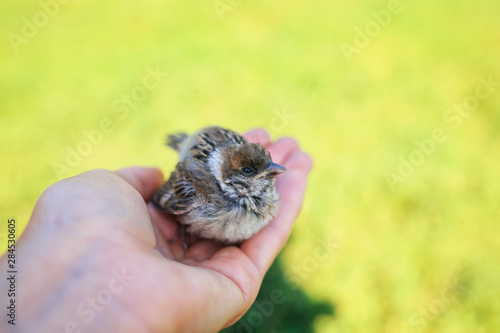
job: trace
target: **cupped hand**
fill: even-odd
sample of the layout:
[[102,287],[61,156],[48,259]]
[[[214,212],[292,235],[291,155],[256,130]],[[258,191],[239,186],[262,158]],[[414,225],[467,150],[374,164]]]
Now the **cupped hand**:
[[[301,207],[308,174],[312,166],[311,158],[300,150],[296,141],[285,137],[271,144],[268,134],[262,130],[255,130],[246,134],[247,140],[262,143],[270,152],[274,162],[284,165],[288,170],[278,177],[276,185],[280,197],[278,214],[270,224],[253,237],[237,246],[229,246],[208,240],[197,240],[191,243],[185,253],[181,240],[171,242],[179,227],[174,218],[157,211],[149,201],[164,179],[159,169],[134,167],[115,171],[95,170],[58,182],[47,189],[38,200],[27,228],[18,243],[19,289],[18,308],[23,320],[19,320],[16,330],[8,324],[4,331],[76,332],[215,332],[234,323],[244,314],[254,301],[265,273],[285,243]],[[6,256],[0,260],[1,267],[6,267]]]

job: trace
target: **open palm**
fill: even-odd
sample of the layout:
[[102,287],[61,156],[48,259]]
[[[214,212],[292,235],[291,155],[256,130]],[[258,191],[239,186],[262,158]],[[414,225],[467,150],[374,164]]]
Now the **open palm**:
[[[171,242],[179,226],[173,218],[157,211],[149,201],[155,191],[162,183],[163,177],[159,170],[152,168],[126,168],[113,173],[105,170],[94,170],[54,184],[39,199],[30,222],[19,243],[18,255],[20,263],[19,287],[23,292],[19,299],[19,307],[26,319],[19,325],[26,330],[36,328],[36,332],[101,332],[208,332],[217,331],[237,321],[251,305],[255,298],[265,273],[288,238],[294,221],[301,207],[307,176],[312,165],[310,157],[299,150],[298,144],[293,139],[285,138],[271,143],[267,134],[261,130],[254,130],[246,135],[249,141],[262,143],[270,152],[274,161],[287,167],[288,171],[278,177],[276,186],[280,195],[279,212],[275,219],[256,235],[237,246],[229,246],[208,240],[193,240],[185,253],[181,241]],[[0,265],[7,265],[4,256]]]

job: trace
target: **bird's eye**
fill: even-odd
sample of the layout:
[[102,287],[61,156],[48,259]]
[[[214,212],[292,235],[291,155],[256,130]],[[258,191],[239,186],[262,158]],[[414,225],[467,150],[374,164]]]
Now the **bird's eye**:
[[252,174],[254,170],[252,170],[254,169],[248,166],[244,167],[240,170],[242,170],[244,174],[248,175]]

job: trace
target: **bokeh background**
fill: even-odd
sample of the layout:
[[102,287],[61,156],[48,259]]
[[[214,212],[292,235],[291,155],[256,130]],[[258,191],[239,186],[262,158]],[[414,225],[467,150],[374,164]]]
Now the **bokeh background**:
[[[294,331],[339,332],[500,332],[500,245],[498,233],[500,181],[500,117],[499,22],[500,4],[497,0],[385,1],[236,1],[71,1],[67,3],[21,0],[0,2],[0,144],[2,149],[0,207],[2,218],[15,217],[21,230],[26,224],[38,196],[54,181],[95,168],[115,169],[131,165],[159,166],[167,175],[174,166],[176,155],[163,145],[166,133],[193,130],[215,123],[241,132],[254,127],[266,127],[274,138],[287,135],[294,136],[315,159],[304,207],[291,239],[280,258],[275,274],[267,278],[259,299],[265,305],[273,290],[292,291],[285,303],[250,310],[252,314],[235,332],[277,332]],[[470,113],[447,113],[455,104],[469,103]],[[145,78],[152,70],[162,72],[155,88],[153,82]],[[441,142],[429,143],[435,129],[441,130]],[[474,106],[477,88],[484,98]],[[5,225],[0,234],[5,245]],[[494,82],[480,89],[484,80]]]

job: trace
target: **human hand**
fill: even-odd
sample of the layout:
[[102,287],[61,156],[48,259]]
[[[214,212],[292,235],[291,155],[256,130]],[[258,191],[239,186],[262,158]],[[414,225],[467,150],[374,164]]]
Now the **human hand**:
[[[161,185],[163,178],[159,170],[148,168],[127,168],[115,172],[95,170],[58,182],[47,189],[38,200],[29,224],[17,245],[19,290],[18,303],[19,319],[14,327],[8,325],[4,327],[7,332],[99,332],[206,332],[217,331],[234,323],[244,314],[254,301],[265,273],[287,240],[294,221],[300,209],[308,175],[312,165],[310,157],[301,151],[293,139],[282,139],[271,144],[268,134],[261,130],[255,130],[245,135],[249,141],[262,143],[270,152],[274,161],[285,166],[288,171],[279,177],[276,184],[280,197],[279,213],[273,221],[256,235],[237,246],[227,246],[208,240],[199,240],[191,244],[185,254],[181,242],[168,243],[176,233],[178,225],[173,218],[157,211],[149,201],[155,190]],[[0,265],[6,268],[6,257],[2,256]]]

